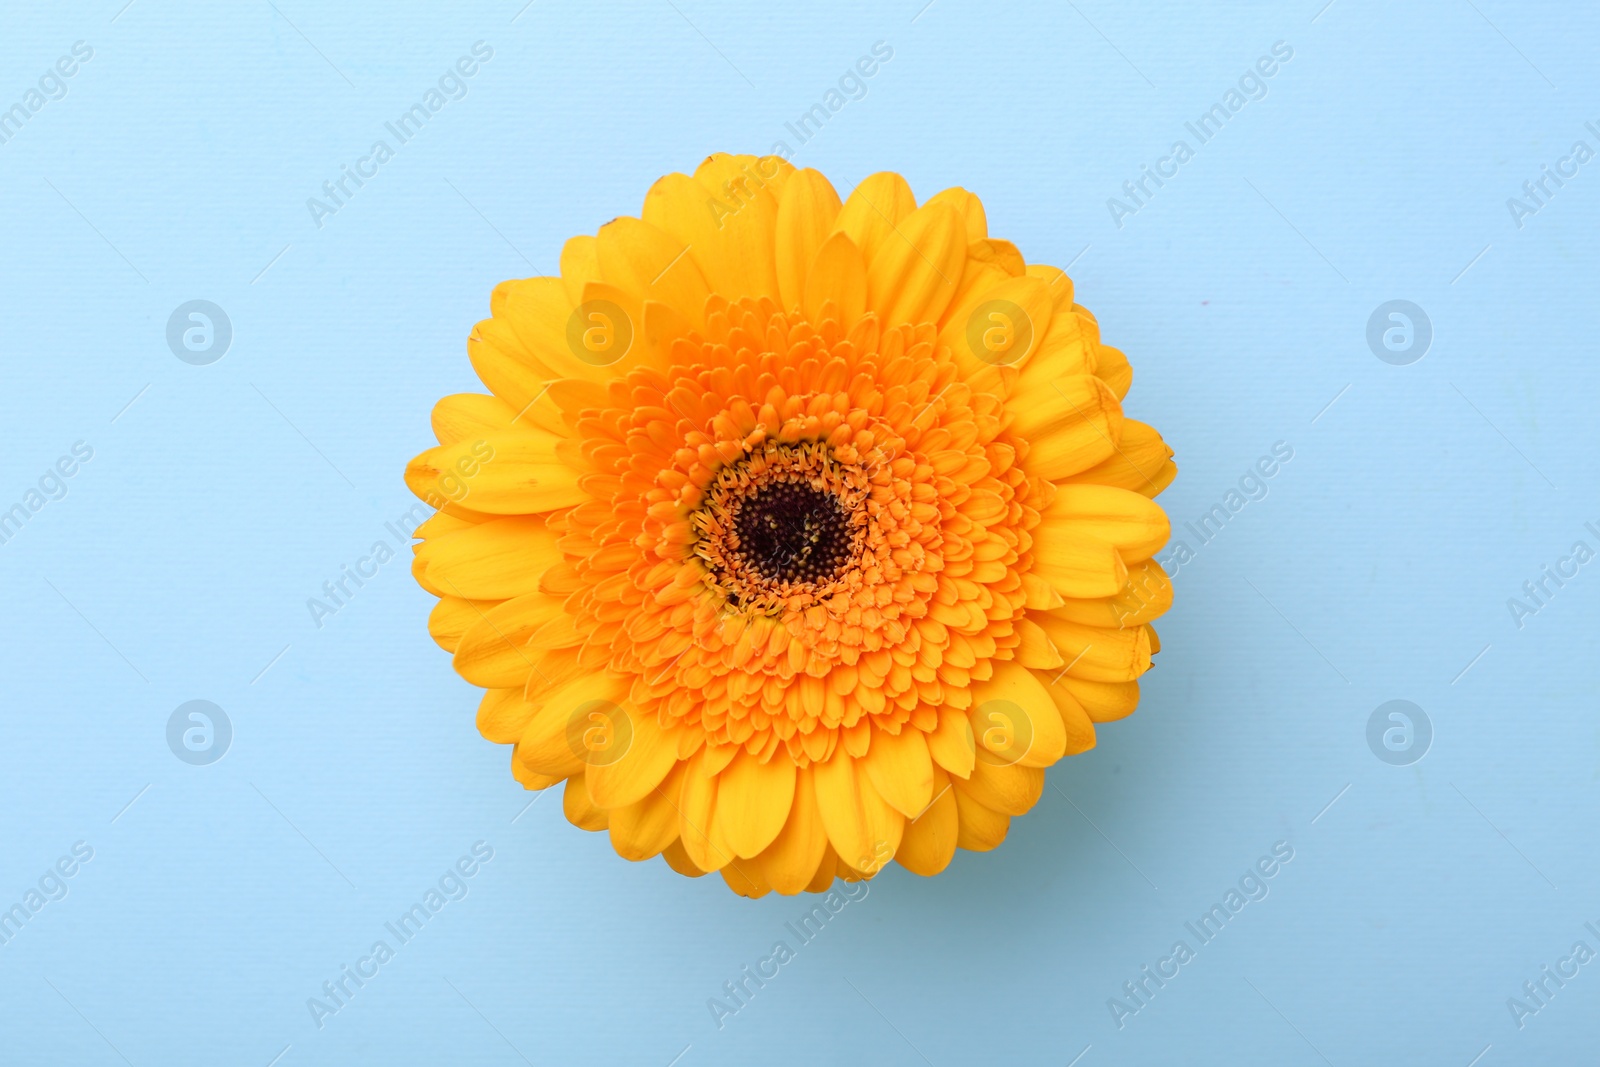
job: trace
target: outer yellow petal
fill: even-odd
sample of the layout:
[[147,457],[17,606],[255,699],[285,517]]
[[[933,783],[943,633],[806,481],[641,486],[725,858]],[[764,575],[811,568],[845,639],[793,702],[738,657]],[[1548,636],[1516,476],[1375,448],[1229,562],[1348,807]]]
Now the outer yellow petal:
[[925,809],[932,796],[934,771],[924,734],[907,725],[897,735],[879,730],[873,737],[869,751],[861,761],[874,788],[889,804],[908,818],[915,818]]
[[795,792],[795,765],[783,752],[764,763],[742,748],[720,776],[715,817],[722,835],[738,858],[754,857],[771,845],[787,821]]
[[510,426],[517,411],[499,397],[484,394],[466,393],[447,396],[436,403],[432,413],[432,426],[440,444],[450,444],[469,437],[482,437],[502,431]]
[[608,825],[608,813],[594,804],[585,787],[583,774],[579,773],[568,778],[563,797],[563,811],[570,822],[578,828],[593,832],[605,830]]
[[1038,476],[1054,480],[1084,471],[1114,454],[1124,420],[1119,401],[1099,378],[1082,375],[1051,382],[1049,388],[1010,396],[1009,406],[1017,414],[1011,430],[1029,440],[1031,447],[1025,466]]
[[680,822],[680,836],[686,858],[697,868],[707,872],[720,870],[733,859],[730,847],[714,836],[713,819],[719,781],[718,776],[707,772],[705,765],[708,750],[702,749],[701,753],[691,758],[685,769],[679,802]]
[[870,263],[886,242],[892,238],[894,227],[916,209],[915,199],[909,186],[900,175],[890,172],[879,172],[864,179],[846,200],[835,223],[835,229],[848,235],[863,252]]
[[677,732],[663,729],[655,712],[643,710],[626,700],[588,714],[601,718],[583,736],[598,740],[588,745],[586,778],[590,793],[597,803],[609,809],[627,806],[642,799],[663,780],[677,762]]
[[536,709],[534,705],[526,701],[520,688],[486,690],[480,702],[477,718],[477,725],[480,732],[487,740],[500,744],[516,743],[524,732]]
[[466,631],[481,620],[486,613],[500,601],[474,601],[452,596],[443,596],[430,613],[428,623],[430,635],[445,651],[454,652]]
[[956,799],[959,820],[958,847],[973,851],[987,851],[996,847],[1004,841],[1009,828],[1009,816],[985,807],[974,799],[960,784],[955,784],[952,789]]
[[1045,283],[1030,277],[1004,278],[991,286],[964,295],[960,306],[953,308],[939,336],[939,344],[948,345],[967,374],[975,374],[987,368],[1006,366],[1025,368],[1045,341],[1049,322],[1050,297]]
[[1015,764],[1027,767],[1047,767],[1059,760],[1066,752],[1067,740],[1060,715],[1043,681],[1032,671],[1014,661],[996,663],[990,679],[973,683],[972,721],[975,736],[980,747],[976,757],[979,764]]
[[849,326],[861,317],[867,306],[866,263],[861,251],[846,234],[836,233],[827,239],[819,249],[807,274],[803,299],[803,305],[807,318],[814,323],[823,322],[825,307],[830,303],[837,308],[841,326]]
[[969,717],[965,711],[952,707],[940,708],[937,730],[927,736],[926,742],[932,759],[951,775],[961,778],[969,777],[974,762],[976,744]]
[[1104,484],[1131,490],[1153,498],[1167,487],[1176,476],[1177,467],[1171,460],[1173,451],[1153,428],[1144,423],[1129,419],[1124,421],[1116,451],[1098,464],[1065,478],[1070,483]]
[[427,450],[413,459],[406,469],[406,483],[424,501],[450,501],[492,514],[531,514],[573,506],[589,499],[578,486],[579,471],[557,454],[557,438],[532,432],[468,439]]
[[[700,323],[705,301],[711,291],[697,263],[687,253],[687,242],[641,220],[623,216],[601,227],[598,237],[598,258],[603,280],[637,300],[654,299],[675,307],[693,322]],[[593,288],[585,286],[585,301],[589,301]]]
[[829,848],[826,832],[817,807],[812,767],[797,770],[791,808],[785,825],[772,843],[758,858],[758,862],[771,886],[782,895],[794,895],[805,889],[815,878]]
[[895,856],[896,861],[918,875],[933,876],[946,868],[953,857],[960,835],[960,823],[957,800],[951,780],[942,769],[934,769],[934,798],[925,810],[907,824],[900,847]]
[[1041,521],[1034,534],[1036,542],[1061,542],[1083,539],[1108,542],[1114,545],[1126,563],[1150,559],[1170,538],[1170,522],[1161,507],[1142,495],[1116,487],[1087,484],[1066,484],[1058,487],[1051,501],[1041,512]]
[[522,687],[532,670],[541,650],[527,648],[528,640],[538,628],[564,612],[561,602],[537,592],[511,599],[490,609],[463,633],[452,661],[456,671],[469,682],[489,688]]
[[626,860],[641,861],[656,856],[678,838],[679,815],[675,799],[681,791],[682,764],[678,764],[660,785],[632,804],[609,810],[610,839],[614,850]]
[[1044,612],[1034,616],[1070,665],[1067,669],[1067,676],[1097,681],[1131,681],[1143,674],[1150,666],[1151,647],[1149,626],[1141,626],[1125,629],[1112,629],[1087,626]]
[[708,158],[696,169],[694,181],[702,190],[698,206],[712,224],[709,233],[697,227],[691,242],[713,291],[730,300],[779,296],[775,266],[774,239],[779,202],[778,187],[794,168],[776,157],[736,156],[718,153]]
[[1067,685],[1068,679],[1061,679],[1059,684],[1049,684],[1047,688],[1060,714],[1066,737],[1066,755],[1076,755],[1093,748],[1096,743],[1096,733],[1093,721]]
[[548,529],[543,517],[511,516],[492,520],[427,540],[416,553],[412,570],[420,584],[439,595],[452,595],[477,599],[505,599],[538,591],[543,572],[563,560],[555,533]]
[[944,205],[930,205],[916,210],[899,223],[891,236],[883,240],[868,260],[868,306],[877,311],[885,327],[937,321],[955,296],[966,255],[964,223],[954,210]]
[[585,773],[587,749],[585,734],[588,730],[605,727],[589,719],[590,712],[607,712],[626,699],[627,683],[602,672],[581,675],[552,692],[532,718],[519,743],[521,758],[531,769],[548,774],[566,776]]
[[1157,618],[1170,608],[1174,596],[1171,582],[1157,561],[1150,559],[1129,566],[1129,581],[1116,596],[1094,599],[1068,599],[1053,610],[1057,616],[1087,625],[1111,628],[1118,628],[1142,624]]
[[892,808],[871,785],[864,772],[841,745],[827,761],[813,765],[818,808],[830,841],[842,861],[857,871],[877,871],[892,857],[904,830],[905,817]]
[[928,200],[924,206],[937,204],[950,206],[962,217],[967,241],[972,242],[983,240],[988,237],[986,214],[980,200],[976,195],[961,187],[951,187],[936,194]]
[[1098,723],[1114,721],[1124,718],[1136,709],[1139,699],[1139,685],[1137,681],[1104,682],[1066,676],[1061,678],[1055,688],[1064,689],[1077,701],[1091,721]]
[[559,261],[561,279],[571,305],[576,306],[582,302],[582,295],[585,284],[600,279],[597,238],[590,235],[579,235],[571,238],[564,244]]
[[1018,816],[1030,811],[1041,795],[1045,778],[1044,769],[1019,765],[997,765],[979,759],[970,778],[964,782],[958,781],[954,788],[989,809],[1011,816]]
[[1110,541],[1087,538],[1077,539],[1044,532],[1035,534],[1033,574],[1046,582],[1063,597],[1092,598],[1116,595],[1126,584],[1128,573],[1126,565]]
[[786,185],[780,201],[775,227],[775,265],[781,306],[785,309],[801,308],[807,275],[818,251],[833,228],[842,204],[831,183],[817,171],[808,168],[795,172]]

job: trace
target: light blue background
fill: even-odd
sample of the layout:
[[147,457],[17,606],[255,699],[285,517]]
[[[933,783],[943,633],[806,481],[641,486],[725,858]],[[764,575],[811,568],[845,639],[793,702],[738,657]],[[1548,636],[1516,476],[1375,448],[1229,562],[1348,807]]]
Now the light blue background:
[[[1,151],[0,506],[10,506],[78,439],[95,455],[0,553],[9,623],[0,655],[0,899],[11,904],[80,839],[95,855],[0,953],[5,1062],[90,1064],[595,1063],[1445,1064],[1545,1064],[1591,1051],[1600,1009],[1600,963],[1590,964],[1519,1031],[1505,1003],[1600,921],[1594,635],[1600,565],[1589,566],[1519,630],[1505,604],[1597,522],[1595,317],[1600,161],[1589,164],[1519,230],[1505,204],[1600,119],[1596,13],[1580,5],[1479,0],[1210,5],[1081,3],[1005,10],[949,0],[746,9],[699,0],[613,5],[489,2],[361,11],[296,0],[218,5],[112,0],[9,11],[0,41],[0,106],[8,106],[79,39],[95,56]],[[1101,731],[1099,748],[1052,769],[1044,798],[994,854],[962,854],[934,881],[892,867],[719,1031],[705,1002],[772,946],[812,900],[738,900],[720,884],[618,860],[603,837],[569,827],[553,794],[533,804],[473,725],[476,697],[426,635],[428,597],[394,561],[319,631],[305,603],[412,505],[400,477],[439,395],[476,388],[463,342],[499,279],[554,271],[561,241],[637,208],[650,182],[718,150],[768,151],[780,137],[845,191],[873,170],[902,171],[921,197],[958,183],[983,196],[991,227],[1034,260],[1072,265],[1079,295],[1137,370],[1128,413],[1157,425],[1176,450],[1181,476],[1161,499],[1181,529],[1281,440],[1295,458],[1180,574],[1139,713]],[[479,839],[495,854],[455,901],[319,1031],[305,1003]],[[320,230],[304,204],[479,39],[495,57]],[[1295,859],[1120,1031],[1106,1005],[1280,839]],[[1113,225],[1106,203],[1279,40],[1295,57],[1136,215]],[[232,750],[210,767],[181,764],[164,741],[168,715],[188,699],[215,700],[233,721]],[[1424,707],[1436,734],[1422,762],[1396,769],[1367,750],[1367,716],[1396,697]],[[1420,363],[1391,367],[1366,347],[1368,314],[1396,297],[1424,307],[1436,336]],[[220,363],[191,367],[166,348],[168,314],[192,298],[222,305],[235,335]],[[894,58],[803,148],[783,131],[880,39]]]

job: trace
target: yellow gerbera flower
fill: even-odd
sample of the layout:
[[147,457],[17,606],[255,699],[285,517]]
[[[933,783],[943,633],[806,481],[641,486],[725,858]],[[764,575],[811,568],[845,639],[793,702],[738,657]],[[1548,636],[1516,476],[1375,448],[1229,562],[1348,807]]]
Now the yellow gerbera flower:
[[466,681],[486,688],[477,723],[486,739],[513,745],[512,772],[530,790],[565,782],[565,815],[579,828],[608,831],[616,852],[633,861],[660,855],[685,876],[717,871],[741,895],[811,891],[874,875],[891,859],[924,876],[944,870],[956,849],[991,850],[1041,795],[1045,767],[1094,745],[1096,724],[1129,715],[1158,640],[1149,623],[1171,604],[1171,584],[1153,557],[1170,533],[1155,497],[1177,471],[1159,434],[1121,412],[1132,372],[1057,268],[1027,264],[1012,243],[990,238],[979,199],[957,187],[918,205],[899,174],[871,175],[843,203],[824,176],[771,157],[717,155],[650,188],[641,213],[566,242],[556,276],[502,282],[467,344],[471,363],[492,394],[446,396],[432,412],[438,444],[408,464],[407,485],[440,510],[418,529],[414,576],[439,599],[429,629]]

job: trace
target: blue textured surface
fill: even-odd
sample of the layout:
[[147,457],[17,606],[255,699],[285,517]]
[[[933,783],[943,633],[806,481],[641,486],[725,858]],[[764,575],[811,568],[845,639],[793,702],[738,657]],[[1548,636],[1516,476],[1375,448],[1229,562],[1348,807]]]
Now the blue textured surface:
[[[377,11],[285,0],[227,6],[114,0],[9,12],[0,42],[0,102],[29,112],[0,148],[4,387],[0,399],[0,505],[42,503],[0,547],[8,616],[0,752],[0,905],[41,903],[0,948],[7,1062],[88,1064],[635,1063],[1518,1064],[1556,1063],[1593,1047],[1600,964],[1561,963],[1600,926],[1594,631],[1600,564],[1558,584],[1542,576],[1581,541],[1598,551],[1594,335],[1600,160],[1579,166],[1573,143],[1600,151],[1595,12],[1580,5],[1473,0],[1226,5],[1080,3],[1002,11],[948,1],[742,10],[698,0],[607,6],[475,2]],[[806,944],[787,930],[812,900],[737,900],[718,883],[628,863],[562,819],[559,796],[532,805],[472,723],[476,697],[425,633],[429,598],[395,559],[318,629],[305,604],[413,504],[399,478],[439,395],[475,388],[462,343],[499,279],[553,271],[561,241],[637,208],[650,181],[716,150],[769,151],[778,140],[845,190],[875,169],[902,171],[921,197],[958,183],[984,197],[992,230],[1036,260],[1072,267],[1079,295],[1137,371],[1128,412],[1159,427],[1177,451],[1180,479],[1161,499],[1190,550],[1140,711],[1050,773],[1044,798],[997,853],[963,854],[934,881],[892,868]],[[319,227],[305,205],[481,40],[494,52],[428,124]],[[474,876],[320,1029],[306,1005],[465,855]],[[197,698],[220,705],[233,727],[226,757],[203,767],[174,759],[165,732],[174,708]],[[225,358],[193,366],[168,350],[168,316],[191,299],[219,304],[233,327]],[[1395,767],[1368,748],[1368,716],[1397,698],[1425,710],[1433,741],[1422,761]],[[1368,317],[1397,298],[1424,308],[1433,334],[1425,359],[1397,366],[1368,348]],[[785,129],[880,40],[894,55],[806,144]],[[1208,944],[1187,929],[1281,841],[1294,854]],[[719,1029],[706,1003],[782,939],[796,955]],[[1186,531],[1281,442],[1292,454],[1206,544]],[[1182,940],[1193,956],[1141,1003],[1123,990]],[[1186,127],[1243,80],[1238,111],[1204,144]],[[1177,172],[1134,202],[1121,191],[1146,165]],[[1578,972],[1537,1002],[1523,990],[1546,966]],[[1293,54],[1258,82],[1246,76],[1277,42]],[[1545,165],[1577,173],[1528,198]]]

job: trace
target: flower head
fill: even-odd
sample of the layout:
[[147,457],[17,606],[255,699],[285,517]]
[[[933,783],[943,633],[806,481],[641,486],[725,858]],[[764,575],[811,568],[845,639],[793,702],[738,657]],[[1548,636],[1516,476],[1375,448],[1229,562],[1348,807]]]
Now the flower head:
[[429,628],[466,680],[485,689],[477,724],[488,740],[513,745],[512,772],[530,790],[565,782],[565,814],[634,861],[660,855],[683,875],[717,871],[741,895],[825,890],[834,880],[872,877],[891,859],[922,875],[941,872],[957,849],[990,850],[1041,795],[1045,766],[1093,747],[1096,725],[1131,713],[1157,641],[1149,622],[1169,607],[1172,587],[1154,557],[1170,530],[1153,497],[1175,477],[1170,450],[1153,429],[1122,414],[1132,372],[1057,268],[1027,264],[1012,243],[990,238],[978,198],[953,188],[918,206],[900,175],[871,175],[842,203],[824,176],[773,158],[718,155],[652,186],[639,218],[620,218],[564,246],[559,276],[503,282],[467,343],[471,362],[491,393],[445,397],[432,416],[439,443],[410,462],[407,484],[440,510],[417,530],[416,579],[439,598]]

